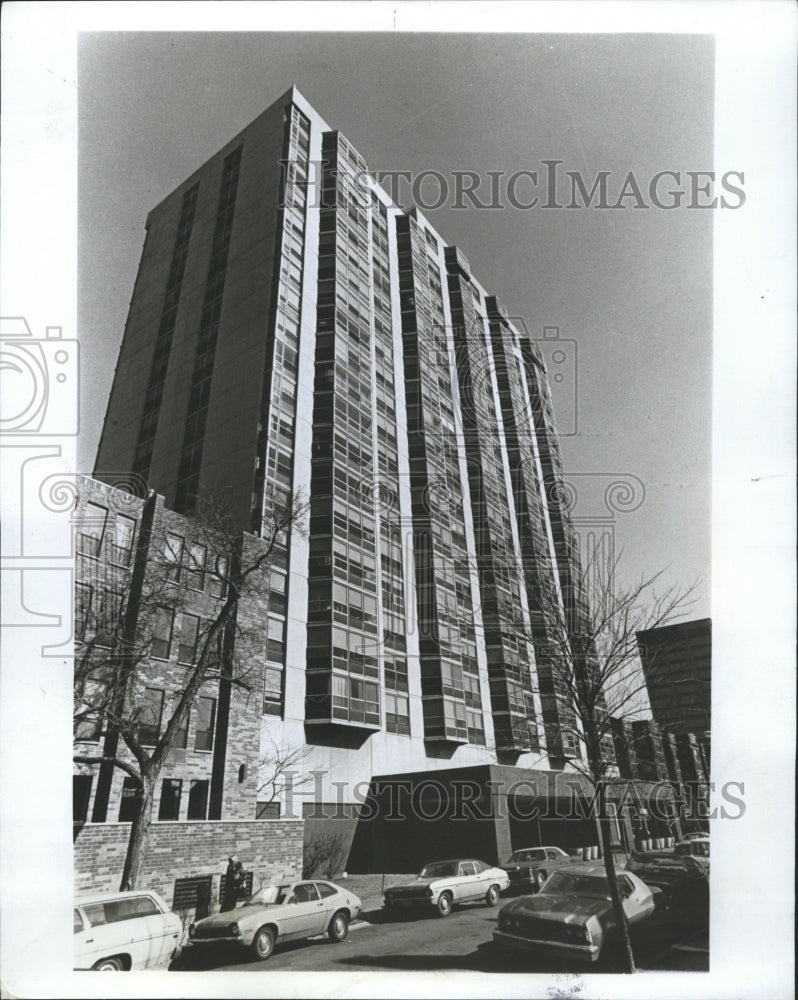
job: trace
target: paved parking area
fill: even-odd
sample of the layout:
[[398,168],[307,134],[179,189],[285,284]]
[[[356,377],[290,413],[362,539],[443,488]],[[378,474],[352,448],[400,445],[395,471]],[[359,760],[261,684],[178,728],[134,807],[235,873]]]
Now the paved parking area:
[[[256,962],[247,950],[193,954],[189,948],[175,967],[193,970],[210,969],[247,972],[268,971],[426,971],[463,970],[495,973],[568,972],[612,973],[622,971],[616,956],[609,954],[594,966],[567,964],[544,953],[508,952],[491,945],[499,907],[489,908],[481,903],[454,910],[450,917],[442,919],[433,914],[388,915],[380,909],[364,907],[364,919],[353,924],[347,940],[335,945],[325,937],[279,946],[267,962]],[[670,925],[651,925],[635,932],[636,957],[640,970],[701,971],[708,967],[708,937],[705,931]]]

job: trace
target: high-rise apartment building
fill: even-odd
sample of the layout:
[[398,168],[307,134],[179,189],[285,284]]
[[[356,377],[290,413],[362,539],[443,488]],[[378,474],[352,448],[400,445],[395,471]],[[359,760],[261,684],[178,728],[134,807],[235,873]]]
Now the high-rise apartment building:
[[231,496],[239,529],[259,535],[275,506],[300,492],[309,499],[308,532],[295,532],[272,568],[265,626],[261,738],[284,745],[312,747],[306,767],[324,775],[312,793],[330,801],[377,775],[499,762],[531,768],[561,770],[578,752],[571,707],[555,676],[556,630],[562,605],[579,609],[577,550],[563,497],[558,443],[543,360],[528,333],[476,279],[464,253],[445,242],[417,210],[403,211],[371,177],[361,155],[292,88],[151,211],[97,459],[95,477],[109,482],[121,473],[135,473],[178,514],[191,516],[201,492],[223,489]]
[[637,632],[637,639],[653,716],[662,728],[680,734],[696,733],[703,740],[708,740],[711,727],[711,619],[700,619]]

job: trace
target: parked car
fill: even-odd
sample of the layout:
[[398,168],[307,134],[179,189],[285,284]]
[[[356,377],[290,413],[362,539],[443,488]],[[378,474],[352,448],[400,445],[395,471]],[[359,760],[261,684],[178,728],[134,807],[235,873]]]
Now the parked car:
[[655,892],[656,909],[663,919],[674,919],[684,922],[707,923],[709,915],[709,880],[707,871],[702,863],[705,859],[687,854],[677,854],[671,851],[635,852],[628,860],[626,870],[632,872]]
[[430,863],[424,866],[418,876],[410,881],[391,886],[384,891],[384,902],[386,910],[396,910],[400,908],[434,908],[441,917],[450,915],[453,905],[483,899],[489,907],[496,905],[501,892],[509,887],[509,876],[503,869],[490,866],[478,859],[455,859]]
[[582,858],[574,858],[558,847],[547,846],[515,850],[507,862],[500,867],[509,874],[510,889],[531,887],[532,891],[539,891],[551,872],[565,866],[580,862]]
[[189,925],[189,943],[192,950],[231,944],[251,949],[257,959],[268,960],[277,942],[309,938],[326,933],[333,942],[343,941],[348,935],[349,922],[359,915],[362,901],[355,894],[328,881],[307,880],[294,883],[276,884],[262,887],[249,898],[230,910],[220,912]]
[[74,969],[79,970],[119,971],[166,968],[173,957],[179,953],[182,933],[182,922],[157,893],[147,890],[86,895],[77,899],[74,906]]
[[708,874],[710,862],[710,844],[709,837],[705,835],[700,837],[696,836],[681,841],[675,845],[674,852],[676,855],[693,857],[704,869]]
[[[498,926],[493,935],[494,942],[500,945],[523,950],[543,949],[557,955],[590,962],[597,961],[607,940],[611,940],[617,933],[606,872],[603,864],[581,863],[570,868],[557,871],[549,876],[538,894],[519,897],[502,907],[498,915]],[[642,921],[653,913],[655,906],[652,890],[633,873],[622,871],[617,874],[624,910],[630,925]]]

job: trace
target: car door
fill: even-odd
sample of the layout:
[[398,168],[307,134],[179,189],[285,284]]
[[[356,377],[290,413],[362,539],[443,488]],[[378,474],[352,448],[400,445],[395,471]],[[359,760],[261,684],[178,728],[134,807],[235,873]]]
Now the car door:
[[324,926],[325,906],[314,883],[310,882],[303,882],[295,885],[282,909],[280,923],[280,936],[296,938],[308,937],[321,932]]
[[81,909],[88,926],[82,936],[82,943],[85,947],[84,952],[89,967],[99,960],[117,955],[129,956],[132,970],[146,968],[149,955],[148,947],[141,941],[142,935],[141,928],[135,920],[125,920],[123,915],[122,900],[111,900],[83,904]]
[[317,882],[315,884],[320,896],[322,903],[321,911],[323,920],[322,927],[322,931],[326,930],[329,920],[335,911],[340,908],[341,895],[337,889],[331,884],[324,882]]
[[481,895],[481,885],[478,879],[475,865],[473,861],[460,861],[458,867],[458,872],[457,893],[456,898],[460,901],[465,901],[474,899]]
[[96,960],[96,955],[90,925],[84,916],[80,908],[76,907],[73,910],[74,942],[74,969],[90,969]]

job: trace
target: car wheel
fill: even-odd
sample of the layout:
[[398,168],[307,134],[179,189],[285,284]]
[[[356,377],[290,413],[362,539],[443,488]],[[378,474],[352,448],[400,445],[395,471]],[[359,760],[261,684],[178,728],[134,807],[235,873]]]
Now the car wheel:
[[267,927],[262,927],[256,933],[253,938],[251,946],[256,958],[260,960],[265,960],[269,958],[274,948],[275,935],[273,930]]
[[328,935],[331,941],[336,942],[341,942],[347,937],[349,928],[349,922],[347,914],[342,911],[338,911],[333,917],[330,923],[328,931]]
[[445,917],[449,916],[452,910],[452,897],[450,893],[444,892],[439,897],[437,905],[438,916]]
[[500,892],[498,885],[491,885],[486,894],[485,901],[488,906],[495,906],[499,900]]
[[125,967],[124,960],[118,956],[114,956],[112,957],[105,958],[95,963],[92,968],[96,971],[124,971]]
[[547,878],[547,873],[545,870],[541,870],[536,873],[536,881],[537,891],[541,890]]

